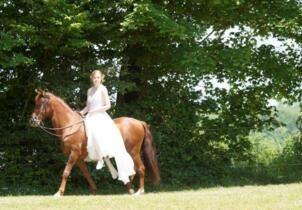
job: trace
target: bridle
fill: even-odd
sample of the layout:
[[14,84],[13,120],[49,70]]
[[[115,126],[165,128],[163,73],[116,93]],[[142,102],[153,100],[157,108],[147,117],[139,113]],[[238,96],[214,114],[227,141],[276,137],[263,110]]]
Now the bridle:
[[54,136],[58,137],[62,137],[62,141],[63,140],[67,137],[72,135],[76,133],[80,130],[81,126],[74,132],[70,134],[63,136],[65,135],[56,134],[50,131],[54,131],[63,130],[67,128],[74,127],[72,126],[82,123],[85,127],[84,120],[85,117],[80,116],[82,117],[82,120],[79,121],[74,123],[73,124],[58,128],[53,128],[44,126],[44,124],[42,120],[38,123],[37,118],[38,120],[41,114],[43,109],[44,109],[44,112],[46,112],[46,106],[49,102],[49,97],[47,96],[43,96],[43,98],[47,99],[42,103],[39,114],[33,120],[34,123],[41,129],[47,133]]

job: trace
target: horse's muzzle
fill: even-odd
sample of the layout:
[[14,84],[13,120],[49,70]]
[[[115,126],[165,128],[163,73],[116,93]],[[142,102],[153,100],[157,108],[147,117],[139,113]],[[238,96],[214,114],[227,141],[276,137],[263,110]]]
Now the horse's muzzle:
[[31,117],[29,121],[30,126],[33,127],[37,127],[39,124],[39,119],[38,121],[35,117]]

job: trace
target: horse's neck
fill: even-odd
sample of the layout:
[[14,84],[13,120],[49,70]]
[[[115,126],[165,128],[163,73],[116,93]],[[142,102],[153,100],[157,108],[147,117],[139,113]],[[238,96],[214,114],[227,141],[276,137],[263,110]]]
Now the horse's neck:
[[54,107],[53,105],[53,113],[52,120],[51,118],[54,127],[63,127],[68,125],[71,124],[75,117],[73,112],[67,105],[62,102],[58,100],[55,103]]

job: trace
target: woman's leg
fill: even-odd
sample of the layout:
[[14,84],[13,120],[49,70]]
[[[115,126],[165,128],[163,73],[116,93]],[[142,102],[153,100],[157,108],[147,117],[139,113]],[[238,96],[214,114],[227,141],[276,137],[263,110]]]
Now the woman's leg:
[[108,167],[113,179],[116,179],[118,177],[118,173],[117,171],[112,164],[109,158],[108,157],[107,155],[105,158],[104,156],[104,160],[106,164]]

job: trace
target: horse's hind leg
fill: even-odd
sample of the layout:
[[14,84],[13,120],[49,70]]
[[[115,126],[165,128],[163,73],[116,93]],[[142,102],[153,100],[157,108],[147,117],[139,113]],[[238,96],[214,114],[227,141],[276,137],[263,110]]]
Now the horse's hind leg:
[[129,180],[130,178],[130,180],[127,184],[128,193],[130,194],[134,194],[135,191],[132,189],[132,183],[135,175],[131,176],[130,176]]
[[86,165],[83,160],[79,160],[77,163],[77,164],[79,167],[81,171],[87,180],[92,190],[92,194],[95,195],[96,195],[97,188],[95,183],[92,178],[86,166]]
[[144,181],[145,171],[145,167],[142,160],[141,159],[140,155],[138,155],[135,159],[134,157],[135,167],[139,175],[139,188],[137,192],[136,191],[135,195],[139,195],[144,193]]

